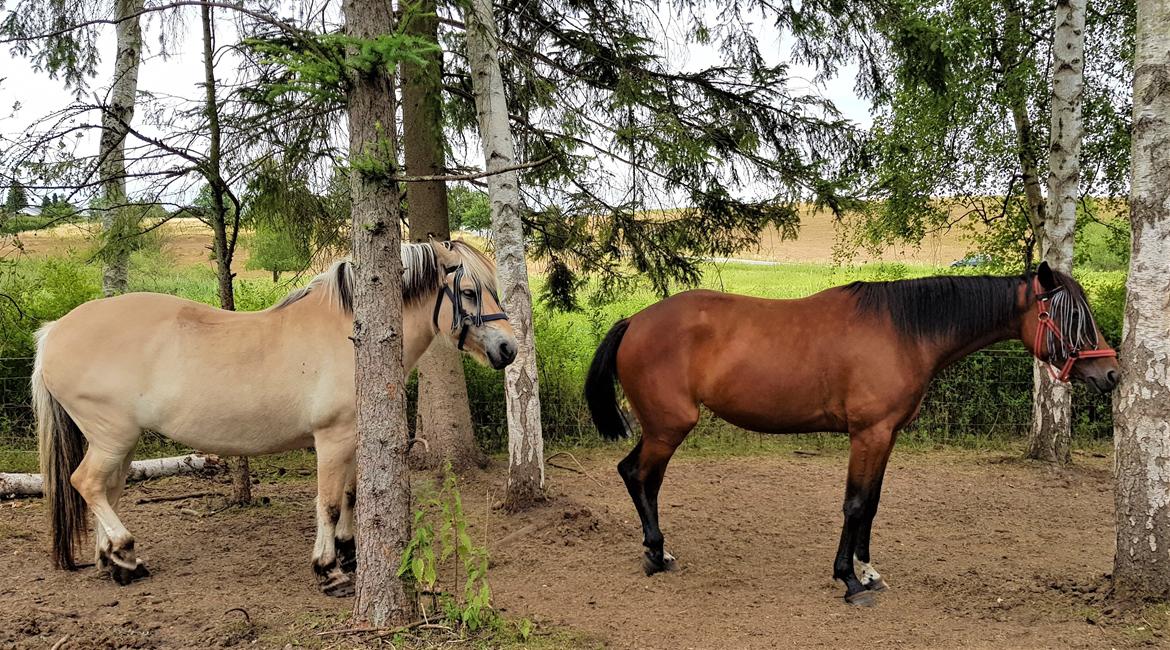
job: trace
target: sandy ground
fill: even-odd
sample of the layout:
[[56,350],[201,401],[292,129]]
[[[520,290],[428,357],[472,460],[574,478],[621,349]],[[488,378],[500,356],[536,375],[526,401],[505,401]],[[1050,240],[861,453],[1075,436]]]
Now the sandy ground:
[[[464,478],[463,495],[476,540],[489,540],[494,603],[510,617],[531,617],[541,634],[569,634],[565,647],[664,648],[1076,648],[1169,647],[1170,619],[1123,621],[1109,616],[1103,597],[1113,550],[1111,478],[1107,459],[1078,456],[1076,468],[1059,473],[1025,464],[999,454],[965,452],[895,453],[874,533],[874,561],[892,586],[872,609],[848,607],[829,575],[839,529],[845,456],[833,451],[814,456],[779,453],[752,457],[675,459],[660,495],[667,548],[680,558],[678,571],[647,578],[640,571],[640,535],[636,514],[613,468],[621,453],[609,448],[581,457],[587,474],[549,468],[550,503],[511,517],[489,507],[503,491],[503,463]],[[69,635],[60,648],[320,647],[317,631],[343,625],[351,601],[319,596],[308,565],[313,532],[313,479],[291,472],[280,480],[268,474],[256,490],[268,505],[218,512],[216,496],[137,506],[142,497],[228,489],[225,479],[172,479],[131,486],[123,500],[123,516],[154,576],[123,588],[87,569],[72,573],[52,570],[44,550],[44,511],[39,501],[0,502],[0,647],[44,648]]]

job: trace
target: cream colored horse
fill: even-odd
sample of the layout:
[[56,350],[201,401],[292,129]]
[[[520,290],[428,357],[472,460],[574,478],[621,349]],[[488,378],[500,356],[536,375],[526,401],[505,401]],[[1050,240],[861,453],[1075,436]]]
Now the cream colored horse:
[[[311,561],[324,591],[332,596],[352,593],[350,574],[355,567],[352,514],[355,485],[355,403],[351,266],[341,261],[267,311],[247,313],[225,311],[169,295],[137,293],[89,302],[40,329],[32,382],[45,490],[51,513],[54,563],[60,568],[75,569],[74,549],[84,538],[86,503],[95,515],[95,563],[122,584],[150,574],[134,551],[134,539],[115,513],[134,448],[144,430],[155,430],[178,442],[203,451],[225,455],[258,455],[314,446],[318,461],[317,536]],[[470,245],[458,242],[402,245],[404,297],[404,366],[409,372],[440,331],[480,361],[501,369],[515,358],[517,340],[496,299],[494,263]],[[82,436],[89,442],[83,457]]]

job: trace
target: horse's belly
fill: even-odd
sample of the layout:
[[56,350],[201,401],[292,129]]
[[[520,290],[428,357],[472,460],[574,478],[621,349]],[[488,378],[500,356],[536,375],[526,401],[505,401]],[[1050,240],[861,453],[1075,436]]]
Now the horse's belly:
[[718,417],[740,428],[763,433],[808,433],[838,431],[842,430],[840,423],[825,410],[803,410],[799,412],[788,412],[783,406],[777,405],[773,409],[763,410],[756,408],[730,407],[722,408],[718,405],[706,405]]
[[144,427],[156,431],[177,442],[202,451],[223,455],[262,455],[312,446],[314,426],[309,414],[297,408],[276,409],[255,404],[250,408],[240,408],[230,404],[220,404],[201,409],[195,409],[185,405],[164,411],[160,410],[143,420]]

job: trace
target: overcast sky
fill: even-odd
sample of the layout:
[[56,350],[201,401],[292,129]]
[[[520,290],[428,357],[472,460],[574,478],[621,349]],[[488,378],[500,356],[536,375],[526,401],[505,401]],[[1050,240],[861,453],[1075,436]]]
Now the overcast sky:
[[[197,99],[202,95],[201,83],[203,78],[201,32],[196,8],[184,9],[186,21],[178,28],[180,38],[171,41],[169,56],[164,57],[159,53],[157,24],[143,25],[147,52],[140,71],[139,90]],[[67,106],[72,98],[61,80],[51,79],[46,73],[34,71],[27,60],[12,56],[5,47],[0,52],[0,135],[7,139],[17,138],[38,118]],[[797,93],[816,92],[832,100],[845,117],[865,127],[870,124],[869,104],[857,97],[853,91],[853,70],[845,70],[843,76],[815,89],[810,81],[817,72],[806,67],[792,65],[789,87]],[[713,48],[662,43],[671,60],[682,70],[693,70],[718,62],[718,57]],[[765,56],[772,62],[788,61],[788,43],[782,43],[778,33],[768,21],[758,20],[753,25]],[[90,82],[89,97],[103,93],[113,67],[111,57],[104,57],[96,75]],[[101,33],[100,52],[113,50],[114,27],[106,26]],[[218,37],[221,43],[233,40],[234,31],[227,20],[219,20]],[[97,151],[97,139],[92,133],[78,144],[80,149]],[[235,65],[226,59],[218,68],[220,75],[228,75]],[[664,26],[668,31],[679,28],[668,20]],[[482,161],[466,160],[461,162],[481,166]]]

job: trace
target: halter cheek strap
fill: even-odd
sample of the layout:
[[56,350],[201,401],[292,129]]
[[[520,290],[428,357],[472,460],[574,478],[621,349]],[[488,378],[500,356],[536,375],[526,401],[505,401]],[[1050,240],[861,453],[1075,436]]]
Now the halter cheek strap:
[[[1049,307],[1049,302],[1054,294],[1064,290],[1064,287],[1059,287],[1047,292],[1037,292],[1038,320],[1033,350],[1038,359],[1045,333],[1050,333],[1058,340],[1064,343],[1064,339],[1057,325],[1053,320]],[[1077,361],[1088,358],[1117,357],[1116,351],[1111,349],[1101,349],[1081,350],[1073,346],[1059,372],[1049,361],[1045,362],[1050,376],[1055,380],[1062,382],[1069,381],[1072,369]],[[1049,360],[1053,352],[1049,350]]]
[[[482,311],[482,287],[478,281],[475,282],[477,298],[476,314],[469,313],[464,307],[461,293],[451,288],[450,284],[445,283],[437,295],[432,318],[435,329],[439,329],[438,321],[442,303],[444,297],[450,298],[452,306],[452,322],[449,330],[453,331],[461,326],[461,330],[458,339],[458,349],[462,351],[471,327],[479,327],[485,323],[497,320],[508,320],[507,314],[502,311],[485,315]],[[464,267],[461,265],[453,269],[455,273],[454,283],[457,288],[465,273]],[[488,290],[499,305],[499,300],[495,293]],[[452,269],[447,268],[444,273],[450,273]]]

